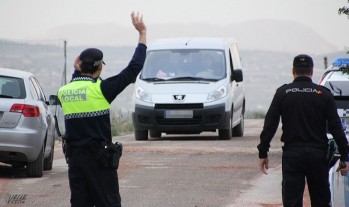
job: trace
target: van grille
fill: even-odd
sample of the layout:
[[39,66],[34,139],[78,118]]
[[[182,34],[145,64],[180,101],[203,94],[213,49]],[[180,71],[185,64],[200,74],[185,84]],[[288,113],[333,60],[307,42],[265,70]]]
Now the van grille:
[[158,124],[163,125],[196,125],[201,123],[201,118],[203,117],[194,117],[190,119],[166,119],[158,117],[156,117]]
[[203,109],[203,104],[201,103],[193,103],[189,104],[155,104],[155,109]]

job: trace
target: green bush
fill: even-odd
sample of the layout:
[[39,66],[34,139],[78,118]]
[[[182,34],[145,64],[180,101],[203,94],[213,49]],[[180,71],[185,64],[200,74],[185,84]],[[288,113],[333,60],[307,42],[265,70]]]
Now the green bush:
[[246,111],[245,115],[245,119],[264,119],[266,114],[264,111],[260,110],[258,111]]
[[130,133],[133,132],[133,126],[131,114],[130,112],[124,113],[119,109],[115,110],[117,111],[111,113],[111,128],[112,136],[117,136]]
[[[131,133],[133,132],[133,126],[131,114],[130,112],[124,113],[119,109],[116,110],[112,112],[111,113],[111,126],[112,136],[118,136]],[[245,119],[264,119],[266,114],[264,111],[260,110],[258,111],[246,111],[245,115]]]

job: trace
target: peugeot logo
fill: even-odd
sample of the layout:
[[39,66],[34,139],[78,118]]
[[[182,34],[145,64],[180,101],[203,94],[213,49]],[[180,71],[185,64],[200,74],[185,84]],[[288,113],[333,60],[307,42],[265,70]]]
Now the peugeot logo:
[[174,102],[175,101],[180,102],[184,101],[185,97],[185,95],[173,95]]

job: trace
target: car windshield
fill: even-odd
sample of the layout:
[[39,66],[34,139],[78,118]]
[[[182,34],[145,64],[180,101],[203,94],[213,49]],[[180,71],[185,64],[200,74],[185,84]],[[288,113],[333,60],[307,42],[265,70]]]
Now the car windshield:
[[24,88],[24,84],[23,79],[5,76],[0,76],[0,98],[7,98],[24,99],[26,95],[25,92]]
[[336,96],[349,96],[349,79],[346,81],[327,81],[324,86],[331,90],[332,94]]
[[224,51],[220,50],[191,50],[187,49],[185,50],[168,50],[150,51],[147,55],[146,61],[141,74],[141,79],[148,81],[198,81],[202,80],[213,81],[217,81],[226,77],[225,60]]
[[329,77],[328,78],[325,83],[324,86],[331,90],[332,94],[335,96],[349,96],[349,74],[347,70],[345,69],[340,69],[336,70],[331,72],[332,71],[325,75]]

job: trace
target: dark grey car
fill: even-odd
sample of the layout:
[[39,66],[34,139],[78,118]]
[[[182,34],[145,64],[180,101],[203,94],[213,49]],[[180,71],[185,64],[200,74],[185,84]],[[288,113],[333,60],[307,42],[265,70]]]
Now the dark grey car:
[[0,162],[7,163],[17,168],[26,167],[26,172],[28,177],[41,177],[43,174],[43,170],[51,170],[53,162],[55,135],[55,122],[44,93],[38,81],[33,74],[19,70],[0,68]]

